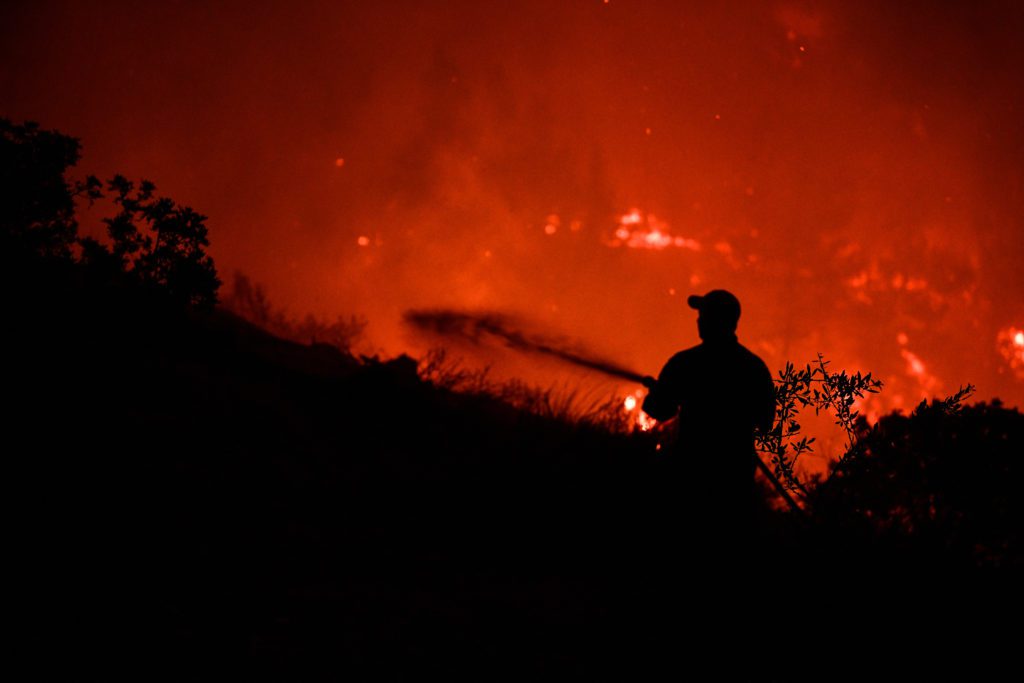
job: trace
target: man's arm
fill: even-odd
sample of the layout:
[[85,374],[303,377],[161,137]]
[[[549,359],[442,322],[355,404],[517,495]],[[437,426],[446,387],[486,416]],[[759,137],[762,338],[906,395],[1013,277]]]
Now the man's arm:
[[672,379],[673,372],[671,368],[672,362],[671,359],[663,368],[657,380],[651,377],[645,378],[644,384],[649,390],[642,405],[642,410],[651,417],[659,421],[665,421],[675,417],[679,408],[679,404]]

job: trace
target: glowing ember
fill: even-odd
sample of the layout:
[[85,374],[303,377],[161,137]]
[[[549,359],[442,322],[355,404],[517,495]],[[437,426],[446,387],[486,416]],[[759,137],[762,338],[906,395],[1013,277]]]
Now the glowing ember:
[[369,246],[370,242],[369,236],[362,235],[357,238],[357,244],[361,247],[365,247]]
[[630,395],[626,396],[623,402],[623,407],[626,412],[631,414],[635,426],[642,431],[649,431],[656,425],[656,421],[641,410],[642,400],[646,394],[646,390],[640,389],[634,392]]
[[547,217],[544,229],[545,234],[550,236],[556,233],[561,224],[560,217],[556,214],[549,214]]
[[340,157],[335,160],[335,166],[339,168],[343,167],[345,163],[345,162],[344,158],[340,158]]
[[997,335],[997,346],[1000,354],[1007,362],[1010,368],[1018,379],[1024,379],[1024,330],[1013,327],[1001,330]]
[[908,363],[908,367],[911,373],[918,376],[923,376],[926,370],[922,361],[914,354],[910,352],[906,352],[904,356]]
[[919,386],[922,391],[922,396],[926,398],[936,393],[941,387],[941,382],[939,378],[929,372],[924,362],[916,354],[905,348],[901,348],[900,353],[907,364],[907,372],[918,381]]
[[608,242],[609,246],[618,247],[623,246],[636,249],[655,249],[659,250],[672,247],[697,251],[701,251],[701,244],[696,240],[676,235],[672,235],[667,224],[661,221],[653,214],[642,214],[639,209],[634,208],[620,217],[618,226],[614,232],[614,239]]
[[[934,305],[943,303],[942,294],[929,290],[929,281],[922,277],[911,276],[901,272],[887,273],[884,265],[876,260],[872,260],[866,267],[862,267],[857,273],[846,278],[845,283],[853,290],[852,295],[859,302],[870,305],[875,303],[874,297],[887,293],[903,291],[910,293],[921,293],[926,295]],[[860,250],[858,245],[849,245],[840,251],[839,256],[848,257]]]

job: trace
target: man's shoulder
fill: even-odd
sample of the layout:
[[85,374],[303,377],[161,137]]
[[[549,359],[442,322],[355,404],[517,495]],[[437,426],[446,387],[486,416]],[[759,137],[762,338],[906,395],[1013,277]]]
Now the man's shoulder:
[[669,359],[668,364],[673,365],[685,365],[700,359],[704,352],[702,345],[698,345],[682,350],[676,353]]
[[756,368],[770,374],[770,372],[765,362],[759,356],[749,349],[741,344],[737,344],[738,347],[741,354],[745,360],[752,368]]
[[727,346],[723,356],[723,349],[718,347],[712,348],[705,344],[701,344],[679,351],[668,360],[665,367],[674,371],[682,370],[691,367],[702,367],[710,363],[714,364],[725,362],[770,376],[770,372],[764,361],[756,354],[738,342],[733,345],[730,351]]

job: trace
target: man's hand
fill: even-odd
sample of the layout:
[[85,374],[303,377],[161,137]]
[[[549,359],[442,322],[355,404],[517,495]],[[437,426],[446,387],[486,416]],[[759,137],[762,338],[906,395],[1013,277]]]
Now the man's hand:
[[644,387],[650,390],[652,390],[656,387],[657,383],[657,379],[652,376],[645,376],[641,380]]

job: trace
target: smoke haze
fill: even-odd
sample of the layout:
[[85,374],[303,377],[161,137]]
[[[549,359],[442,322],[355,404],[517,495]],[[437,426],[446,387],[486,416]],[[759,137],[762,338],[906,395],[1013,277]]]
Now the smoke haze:
[[744,304],[739,339],[774,367],[811,360],[820,351],[839,368],[870,370],[885,381],[884,408],[904,407],[972,381],[982,397],[1024,404],[1024,277],[1021,266],[1024,207],[1024,10],[1018,3],[760,2],[691,4],[594,0],[573,2],[240,3],[7,3],[0,12],[0,114],[62,130],[83,139],[82,173],[152,178],[161,192],[208,215],[212,252],[222,273],[243,270],[297,314],[365,314],[374,351],[421,353],[434,341],[409,334],[401,319],[407,309],[502,311],[576,340],[625,367],[654,375],[672,352],[698,342],[687,294],[726,287]]

